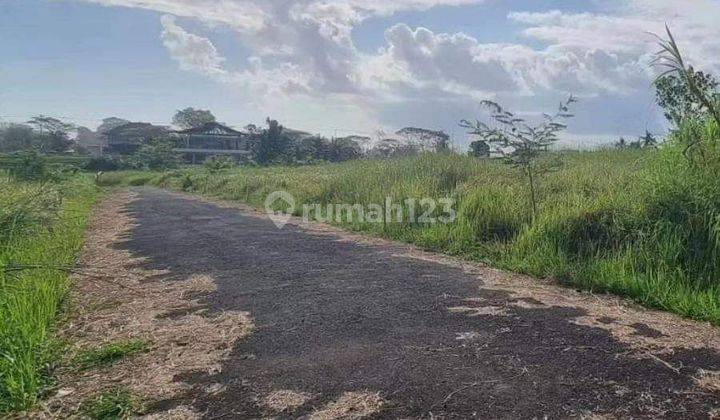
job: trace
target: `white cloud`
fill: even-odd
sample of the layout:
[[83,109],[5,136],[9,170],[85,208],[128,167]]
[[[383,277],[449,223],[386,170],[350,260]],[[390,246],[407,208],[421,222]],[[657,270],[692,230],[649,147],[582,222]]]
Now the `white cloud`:
[[388,72],[386,83],[394,77],[396,82],[410,83],[416,86],[431,85],[456,93],[465,92],[468,96],[483,97],[505,93],[529,95],[542,91],[551,90],[589,96],[605,93],[629,93],[647,80],[648,75],[641,57],[635,56],[631,60],[619,53],[596,48],[581,49],[556,46],[540,51],[522,45],[504,44],[482,44],[477,39],[461,33],[451,34],[440,33],[436,34],[424,28],[412,29],[403,24],[399,24],[386,31],[387,45],[384,51],[386,68],[393,68],[387,64],[392,63],[404,70],[401,74],[395,70]]
[[269,17],[262,6],[263,2],[246,0],[82,0],[106,6],[114,6],[146,9],[181,17],[197,18],[209,23],[227,25],[241,31],[256,32],[262,30]]
[[670,0],[626,0],[616,4],[615,14],[567,13],[556,11],[537,13],[516,12],[509,14],[509,19],[529,26],[522,32],[528,37],[547,43],[551,49],[560,50],[596,49],[615,54],[623,61],[647,61],[647,57],[658,51],[657,40],[652,34],[665,36],[665,23],[670,26],[686,56],[693,62],[712,71],[720,70],[720,27],[717,23],[720,12],[720,2],[709,0],[674,1]]
[[[487,43],[463,33],[444,33],[398,23],[386,29],[384,46],[374,53],[358,51],[353,38],[353,30],[370,17],[389,16],[402,11],[423,11],[438,6],[460,6],[484,3],[481,0],[87,0],[102,5],[142,8],[164,13],[162,40],[172,58],[185,70],[197,72],[249,91],[253,100],[278,109],[324,104],[337,110],[350,105],[366,124],[377,110],[412,104],[416,108],[423,105],[448,104],[448,109],[469,109],[468,104],[481,98],[496,97],[512,102],[519,96],[523,105],[546,104],[569,92],[588,97],[607,95],[617,97],[647,96],[653,74],[648,65],[658,43],[648,32],[661,33],[668,21],[692,64],[713,71],[720,71],[720,2],[713,0],[597,0],[605,13],[569,13],[561,11],[527,12],[519,11],[508,13],[508,20],[522,26],[521,33],[528,41],[511,44]],[[203,21],[211,30],[214,25],[227,26],[237,33],[239,40],[252,56],[238,69],[228,68],[225,60],[209,39],[184,30],[172,16]]]
[[428,82],[451,89],[452,85],[465,87],[474,92],[491,92],[516,91],[520,89],[522,83],[518,76],[503,57],[505,46],[499,45],[483,45],[473,38],[461,33],[455,34],[436,34],[425,28],[412,29],[404,24],[399,24],[387,30],[386,35],[387,42],[386,53],[391,59],[404,67],[406,73],[422,82]]
[[161,36],[164,45],[172,58],[178,62],[181,69],[188,71],[195,71],[210,76],[220,76],[227,73],[222,67],[225,60],[219,53],[210,40],[187,32],[184,29],[177,25],[174,17],[169,15],[165,15],[160,19],[163,29]]

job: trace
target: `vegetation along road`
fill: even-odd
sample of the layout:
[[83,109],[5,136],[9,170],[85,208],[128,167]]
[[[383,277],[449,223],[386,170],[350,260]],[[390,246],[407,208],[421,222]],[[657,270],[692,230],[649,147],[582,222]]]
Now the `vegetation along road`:
[[642,309],[616,297],[597,296],[423,251],[413,246],[352,234],[324,225],[294,219],[280,230],[262,214],[241,205],[216,202],[143,186],[132,191],[115,193],[100,206],[90,229],[85,259],[103,263],[114,279],[124,278],[122,288],[110,282],[98,282],[99,272],[78,282],[82,300],[106,299],[78,319],[74,334],[85,340],[143,334],[153,342],[145,353],[100,371],[68,374],[61,382],[72,384],[47,404],[58,409],[90,388],[118,385],[114,398],[129,402],[138,394],[147,401],[142,412],[214,418],[257,418],[265,416],[327,418],[377,418],[438,417],[525,418],[591,416],[695,418],[713,416],[720,405],[720,340],[714,327],[670,314]]

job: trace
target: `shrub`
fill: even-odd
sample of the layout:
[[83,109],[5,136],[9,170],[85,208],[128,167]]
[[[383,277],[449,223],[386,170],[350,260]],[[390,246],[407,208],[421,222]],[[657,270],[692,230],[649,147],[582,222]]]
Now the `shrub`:
[[0,247],[15,237],[29,234],[38,228],[50,225],[57,215],[63,200],[58,189],[48,185],[39,185],[35,184],[21,185],[15,184],[8,180],[0,180],[0,186],[4,193],[0,198]]
[[89,171],[97,172],[104,171],[115,171],[129,168],[128,167],[128,164],[118,157],[110,156],[103,156],[90,159],[83,167],[84,170]]
[[10,175],[14,178],[21,181],[41,181],[46,180],[50,174],[46,158],[34,151],[27,151],[16,154],[17,160],[10,167]]
[[216,173],[235,168],[237,165],[236,161],[230,156],[214,156],[205,161],[204,164],[205,169],[212,173]]
[[153,170],[164,170],[177,168],[182,162],[180,154],[174,151],[175,146],[171,141],[161,140],[154,140],[147,144],[143,145],[130,159],[130,165],[136,169]]

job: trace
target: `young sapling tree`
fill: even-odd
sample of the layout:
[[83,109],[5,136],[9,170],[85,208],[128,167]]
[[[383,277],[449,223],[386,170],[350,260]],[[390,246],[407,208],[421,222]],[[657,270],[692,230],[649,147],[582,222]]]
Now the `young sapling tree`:
[[460,122],[461,127],[469,129],[469,133],[478,137],[482,141],[494,147],[495,154],[500,156],[507,163],[519,168],[527,179],[530,192],[533,220],[537,217],[538,208],[537,183],[537,177],[552,167],[545,163],[541,163],[539,157],[548,151],[550,147],[559,140],[558,134],[566,129],[566,125],[559,121],[574,117],[570,112],[570,106],[578,100],[571,95],[566,101],[562,102],[554,115],[543,114],[543,121],[535,125],[502,108],[498,103],[491,101],[482,101],[482,105],[490,110],[491,124],[487,124],[479,120],[472,121],[464,120]]

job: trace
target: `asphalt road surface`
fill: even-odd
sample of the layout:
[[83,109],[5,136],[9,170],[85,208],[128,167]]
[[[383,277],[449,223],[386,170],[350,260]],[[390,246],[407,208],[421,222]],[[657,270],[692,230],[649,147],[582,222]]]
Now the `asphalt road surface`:
[[[185,396],[156,404],[158,410],[189,403],[210,418],[304,417],[349,392],[378,393],[384,403],[369,418],[561,418],[587,416],[631,417],[708,418],[720,404],[720,392],[697,385],[698,374],[720,370],[720,355],[713,347],[699,348],[679,342],[656,357],[619,338],[608,329],[574,322],[589,313],[583,306],[561,306],[487,286],[482,269],[472,274],[458,266],[408,256],[408,245],[347,240],[340,234],[318,232],[294,224],[281,229],[257,214],[154,189],[139,189],[140,197],[127,208],[137,224],[129,238],[117,245],[147,259],[148,268],[169,270],[171,276],[210,275],[219,289],[202,300],[211,311],[241,310],[251,313],[256,330],[237,344],[219,374],[199,373],[180,379],[192,385]],[[305,403],[279,413],[262,404],[266,395],[285,389],[309,396]],[[634,324],[637,340],[669,340],[662,328],[647,324]],[[205,385],[222,383],[221,392],[199,392]],[[626,322],[606,316],[601,321],[608,324]],[[578,292],[548,285],[568,294]],[[498,273],[487,269],[487,277]]]

